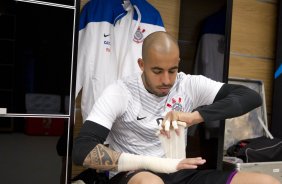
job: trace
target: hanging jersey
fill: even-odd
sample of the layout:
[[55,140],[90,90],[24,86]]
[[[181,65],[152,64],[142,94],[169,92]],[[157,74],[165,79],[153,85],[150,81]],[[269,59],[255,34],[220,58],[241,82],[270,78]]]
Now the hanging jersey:
[[138,58],[141,58],[142,45],[144,38],[152,32],[165,30],[163,24],[160,14],[154,7],[144,0],[135,0],[125,1],[121,4],[123,1],[117,0],[90,0],[84,7],[81,13],[80,20],[77,67],[76,90],[76,97],[82,88],[81,106],[83,121],[87,117],[94,103],[102,93],[106,86],[120,78],[140,71],[137,62]]
[[197,76],[187,75],[183,73],[178,73],[176,81],[168,95],[164,97],[158,97],[148,92],[144,86],[140,74],[133,76],[126,80],[120,80],[106,88],[102,95],[95,104],[87,120],[98,123],[111,130],[107,140],[111,148],[119,152],[123,152],[161,157],[165,156],[159,139],[156,133],[161,122],[166,112],[173,110],[177,111],[190,112],[194,109],[199,106],[211,104],[223,83],[213,81],[203,76]]

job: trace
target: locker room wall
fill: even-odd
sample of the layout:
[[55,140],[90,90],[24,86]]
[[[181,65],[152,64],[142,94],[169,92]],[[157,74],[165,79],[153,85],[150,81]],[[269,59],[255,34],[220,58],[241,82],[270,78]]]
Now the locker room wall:
[[265,90],[266,104],[269,125],[271,123],[272,99],[273,80],[274,72],[276,37],[277,23],[278,13],[277,9],[278,7],[277,0],[233,0],[232,24],[231,35],[230,55],[229,74],[230,77],[252,78],[264,81]]

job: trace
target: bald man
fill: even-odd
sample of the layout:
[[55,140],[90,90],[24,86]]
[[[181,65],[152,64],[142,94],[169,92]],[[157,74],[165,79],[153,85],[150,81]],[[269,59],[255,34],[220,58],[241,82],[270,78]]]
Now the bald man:
[[[262,174],[232,171],[196,170],[199,165],[205,164],[206,160],[200,157],[194,158],[166,158],[165,153],[159,138],[155,133],[159,131],[170,138],[169,130],[174,128],[177,133],[177,126],[172,122],[183,121],[189,126],[206,121],[221,120],[241,115],[261,105],[261,98],[254,90],[241,86],[221,83],[202,76],[195,76],[177,72],[180,60],[178,43],[166,32],[156,32],[146,37],[143,44],[142,53],[142,58],[138,59],[138,64],[142,72],[118,81],[108,86],[93,107],[91,112],[82,127],[79,136],[74,140],[73,157],[75,163],[93,169],[110,171],[110,183],[117,184],[187,184],[210,184],[238,184],[279,184],[277,180],[270,176]],[[163,128],[172,125],[169,129]]]

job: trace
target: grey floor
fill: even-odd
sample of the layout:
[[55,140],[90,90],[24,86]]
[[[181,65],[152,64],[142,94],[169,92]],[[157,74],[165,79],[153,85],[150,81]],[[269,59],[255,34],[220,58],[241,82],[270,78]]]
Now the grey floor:
[[55,136],[30,136],[20,133],[0,133],[0,183],[3,184],[59,184],[62,164],[61,163],[61,157],[57,155],[56,149],[56,145],[59,137]]

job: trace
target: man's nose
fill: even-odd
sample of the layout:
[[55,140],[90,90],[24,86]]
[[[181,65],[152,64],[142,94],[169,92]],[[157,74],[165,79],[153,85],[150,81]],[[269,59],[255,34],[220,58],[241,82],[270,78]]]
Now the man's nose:
[[162,78],[162,83],[166,85],[169,85],[170,83],[170,76],[168,72],[164,72]]

